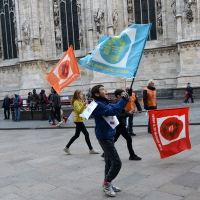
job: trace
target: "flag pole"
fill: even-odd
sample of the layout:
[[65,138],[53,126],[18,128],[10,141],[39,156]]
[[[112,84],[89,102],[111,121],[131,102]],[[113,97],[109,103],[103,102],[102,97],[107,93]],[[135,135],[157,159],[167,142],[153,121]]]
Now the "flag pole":
[[135,76],[132,80],[132,82],[130,88],[131,90],[135,79]]
[[82,89],[83,93],[85,97],[85,99],[87,99],[86,96],[85,90],[84,90],[82,78],[81,73],[80,74],[81,81]]

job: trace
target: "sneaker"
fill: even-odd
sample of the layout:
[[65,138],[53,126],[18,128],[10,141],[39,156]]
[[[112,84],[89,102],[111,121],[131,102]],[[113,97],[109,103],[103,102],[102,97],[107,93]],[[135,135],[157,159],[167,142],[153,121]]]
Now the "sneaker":
[[129,160],[133,160],[137,161],[142,160],[142,158],[137,156],[138,155],[134,155],[132,156],[131,157],[130,155]]
[[132,136],[136,136],[136,134],[132,132],[133,133],[128,133]]
[[94,149],[90,150],[89,149],[89,154],[97,154],[101,153],[97,150]]
[[71,155],[71,153],[69,149],[69,148],[66,147],[62,150],[64,151],[69,155]]
[[116,195],[114,190],[113,187],[112,183],[108,182],[105,184],[104,183],[102,184],[103,190],[108,196],[115,197]]
[[112,184],[112,182],[111,182],[113,190],[115,191],[113,192],[120,192],[122,190],[120,188]]
[[68,118],[66,117],[67,116],[63,117],[65,124]]
[[54,123],[51,121],[48,123],[51,125]]
[[54,123],[53,121],[51,125],[56,125],[55,121]]
[[61,121],[56,125],[57,127],[60,126],[61,126],[61,125],[64,121],[63,120]]

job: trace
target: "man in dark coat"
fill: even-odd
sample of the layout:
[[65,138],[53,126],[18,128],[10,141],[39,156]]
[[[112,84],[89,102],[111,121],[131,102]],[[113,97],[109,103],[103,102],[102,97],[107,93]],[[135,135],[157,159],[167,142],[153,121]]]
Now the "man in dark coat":
[[[187,101],[188,101],[190,97],[191,100],[191,103],[194,103],[193,96],[193,89],[190,84],[189,82],[187,85],[186,91],[188,92],[188,97]],[[186,103],[186,102],[185,101],[185,103]]]
[[9,119],[10,119],[10,108],[11,100],[8,95],[9,94],[6,94],[4,99],[3,102],[3,106],[2,106],[4,109],[4,120]]

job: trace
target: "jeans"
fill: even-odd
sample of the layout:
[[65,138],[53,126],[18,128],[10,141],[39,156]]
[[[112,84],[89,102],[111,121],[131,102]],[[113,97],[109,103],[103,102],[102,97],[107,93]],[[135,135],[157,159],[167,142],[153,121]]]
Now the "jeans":
[[127,130],[129,134],[132,133],[133,133],[133,115],[132,113],[129,117],[128,122]]
[[49,118],[49,122],[55,122],[54,116],[54,112],[52,108],[51,107]]
[[121,134],[124,138],[125,138],[127,142],[127,146],[130,156],[134,156],[135,155],[132,145],[132,138],[128,132],[125,126],[120,124],[116,127],[116,133],[114,138],[114,142],[116,142]]
[[99,143],[104,152],[105,164],[105,179],[103,179],[107,182],[112,182],[113,179],[115,179],[119,172],[121,168],[122,164],[120,158],[116,149],[114,145],[114,140],[112,139],[107,139],[105,140],[98,140]]
[[75,134],[70,140],[66,146],[68,149],[72,143],[80,136],[80,132],[84,132],[83,133],[85,137],[85,140],[90,150],[94,149],[93,148],[90,141],[89,134],[83,122],[74,122],[76,125],[76,129]]
[[20,119],[20,107],[16,107],[18,108],[14,108],[14,119],[15,121],[19,121]]

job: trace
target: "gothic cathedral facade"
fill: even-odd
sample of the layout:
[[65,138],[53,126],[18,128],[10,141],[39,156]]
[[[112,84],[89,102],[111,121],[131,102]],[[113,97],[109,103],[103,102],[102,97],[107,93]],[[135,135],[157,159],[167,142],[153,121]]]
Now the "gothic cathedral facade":
[[[48,93],[50,86],[46,80],[46,76],[53,68],[71,44],[73,46],[77,60],[85,56],[93,50],[98,43],[99,37],[106,36],[119,35],[125,28],[134,23],[138,24],[153,23],[149,36],[137,74],[133,88],[136,90],[142,90],[149,79],[154,79],[158,89],[162,89],[181,88],[186,87],[187,82],[191,83],[193,87],[200,87],[200,0],[97,0],[0,0],[0,92],[1,99],[7,94],[13,94],[18,91],[22,97],[26,97],[28,92],[34,89],[38,90],[45,89]],[[131,82],[122,78],[110,76],[89,70],[80,66],[82,82],[78,79],[62,91],[60,95],[71,95],[75,90],[83,87],[86,90],[96,84],[104,84],[109,92],[113,92],[115,88],[123,88]]]

